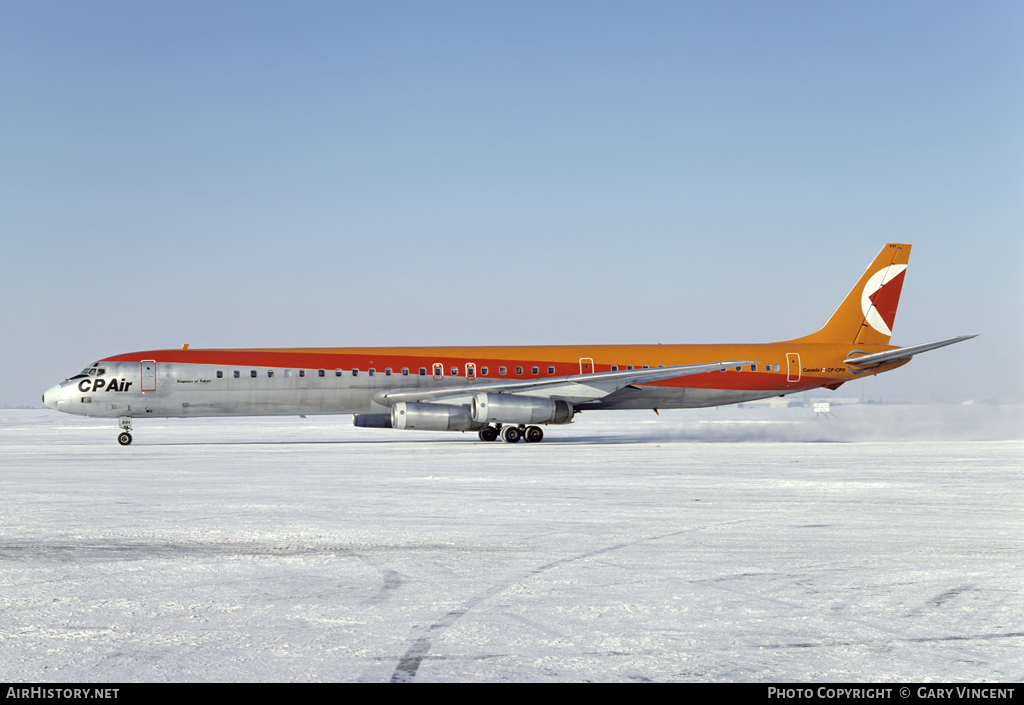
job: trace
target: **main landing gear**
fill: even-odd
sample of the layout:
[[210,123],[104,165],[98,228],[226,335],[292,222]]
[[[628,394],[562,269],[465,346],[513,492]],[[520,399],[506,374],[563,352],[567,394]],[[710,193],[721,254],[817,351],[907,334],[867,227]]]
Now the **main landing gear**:
[[132,444],[131,425],[132,416],[121,416],[119,419],[119,424],[122,432],[118,434],[117,439],[118,443],[123,446]]
[[538,426],[506,426],[499,425],[495,426],[488,426],[480,430],[478,433],[480,440],[489,442],[497,440],[499,438],[506,443],[517,443],[520,439],[524,439],[527,443],[536,443],[541,441],[544,435],[543,430]]

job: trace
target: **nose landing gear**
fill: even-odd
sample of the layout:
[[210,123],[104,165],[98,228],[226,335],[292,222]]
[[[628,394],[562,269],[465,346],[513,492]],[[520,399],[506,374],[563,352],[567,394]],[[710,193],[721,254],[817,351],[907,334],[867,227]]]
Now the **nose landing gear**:
[[130,432],[132,429],[131,425],[132,417],[128,416],[121,416],[119,419],[119,425],[122,430],[122,432],[118,434],[117,439],[118,443],[123,446],[131,445],[132,440],[132,436]]

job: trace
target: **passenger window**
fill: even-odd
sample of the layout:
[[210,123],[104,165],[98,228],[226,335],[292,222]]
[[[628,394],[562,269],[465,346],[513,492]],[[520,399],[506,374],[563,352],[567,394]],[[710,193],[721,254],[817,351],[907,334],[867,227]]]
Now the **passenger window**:
[[458,368],[454,366],[450,368],[450,372],[451,376],[457,376],[458,374]]
[[255,370],[251,370],[251,376],[252,378],[256,378],[257,376],[257,371]]
[[481,376],[488,376],[489,372],[489,368],[485,366],[480,368],[480,372]]
[[336,369],[335,372],[336,377],[338,377],[342,376],[342,370],[340,369]]
[[632,365],[627,365],[627,371],[630,371],[634,369],[634,366]]
[[548,366],[548,369],[547,367],[548,374],[552,374],[551,375],[555,374],[555,367],[553,366]]
[[354,377],[358,376],[359,372],[358,368],[353,368],[352,371],[352,376]]
[[642,368],[645,369],[649,369],[649,365],[643,365]]
[[375,376],[375,368],[371,368],[368,370],[368,374],[371,376]]
[[217,378],[222,378],[223,376],[223,371],[219,370],[216,373]]
[[519,366],[518,365],[515,369],[516,371],[516,375],[522,375],[523,371],[523,367]]
[[422,376],[426,376],[426,369],[425,367],[421,367],[420,369],[419,367],[419,375]]
[[612,365],[611,367],[611,371],[614,372],[618,371],[618,366],[616,365]]
[[780,366],[777,362],[775,365],[774,363],[774,371],[776,372],[780,371]]
[[304,368],[303,370],[299,370],[299,377],[306,377]]
[[756,372],[757,370],[757,365],[755,364],[751,364],[751,370],[752,372]]
[[735,371],[739,372],[742,370],[742,366],[737,366],[733,369],[735,369]]
[[240,371],[236,370],[234,371],[233,372],[233,377],[236,378],[240,378]]
[[504,376],[507,372],[507,368],[503,366],[499,366],[499,375],[500,375]]
[[285,369],[287,370],[284,370],[284,377],[286,377],[287,378],[292,376],[291,372],[293,372],[289,369]]
[[267,374],[268,378],[272,378],[274,375],[274,370],[270,369],[269,368]]
[[409,374],[409,368],[402,368],[402,375],[404,376],[408,376]]
[[390,367],[385,369],[385,376],[391,376],[392,374],[392,367],[391,369]]
[[319,369],[318,372],[318,376],[320,377],[324,377],[325,375],[325,370],[323,369]]
[[531,369],[533,375],[539,374],[539,367],[535,366],[534,366]]

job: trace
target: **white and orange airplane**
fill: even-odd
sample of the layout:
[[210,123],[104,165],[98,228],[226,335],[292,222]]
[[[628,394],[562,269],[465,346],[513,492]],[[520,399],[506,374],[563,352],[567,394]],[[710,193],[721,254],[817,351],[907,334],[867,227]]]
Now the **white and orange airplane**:
[[912,246],[904,244],[887,244],[820,331],[799,339],[767,344],[705,345],[624,345],[388,348],[248,349],[158,350],[115,355],[99,361],[45,392],[42,400],[51,409],[84,416],[120,418],[119,444],[131,444],[131,421],[137,417],[184,417],[273,415],[354,414],[355,426],[444,431],[477,431],[481,441],[539,442],[544,434],[541,425],[570,423],[577,412],[590,410],[695,408],[737,403],[824,387],[834,390],[846,382],[906,365],[913,355],[975,337],[963,336],[907,347],[888,345]]

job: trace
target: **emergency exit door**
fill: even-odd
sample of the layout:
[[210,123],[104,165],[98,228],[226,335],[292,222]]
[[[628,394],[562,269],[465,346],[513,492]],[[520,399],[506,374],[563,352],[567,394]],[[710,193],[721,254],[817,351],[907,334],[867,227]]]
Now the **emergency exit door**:
[[800,362],[800,357],[798,353],[787,353],[787,370],[788,374],[787,379],[788,382],[799,382],[801,377]]

